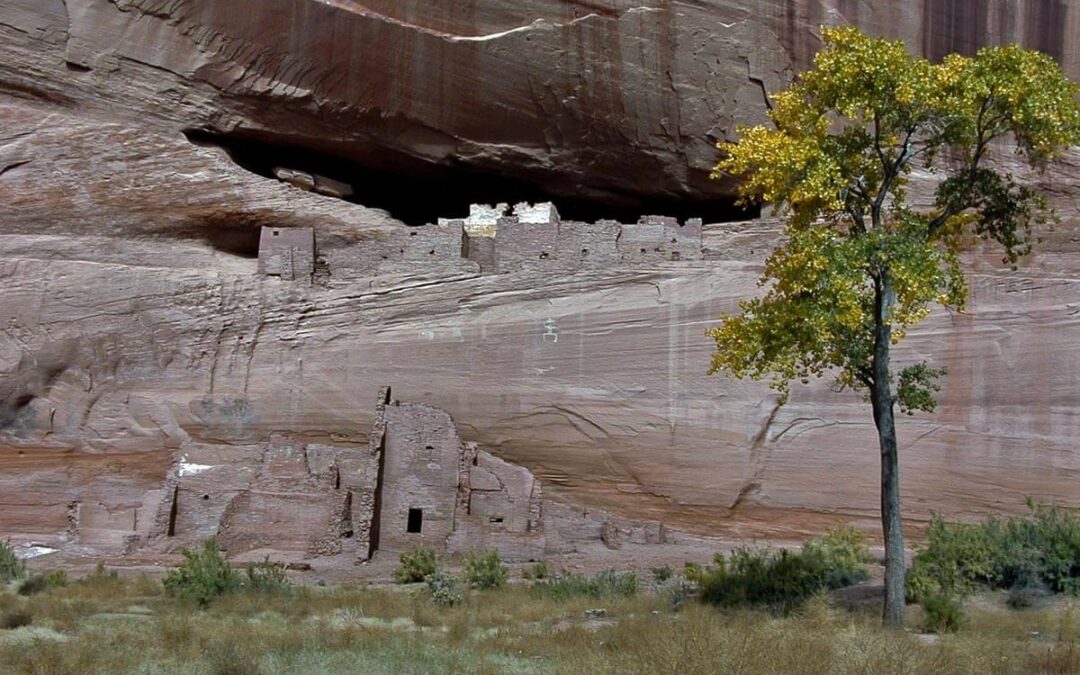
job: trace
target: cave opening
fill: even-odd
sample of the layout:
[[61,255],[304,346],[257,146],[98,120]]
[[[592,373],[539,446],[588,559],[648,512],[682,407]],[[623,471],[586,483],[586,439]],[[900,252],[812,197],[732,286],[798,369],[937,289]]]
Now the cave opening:
[[218,134],[189,129],[185,134],[192,143],[221,147],[240,168],[265,177],[279,179],[274,171],[283,169],[325,179],[329,183],[351,187],[351,194],[336,194],[350,202],[387,211],[391,216],[409,225],[416,226],[437,222],[439,218],[465,218],[472,204],[553,202],[564,220],[587,222],[606,220],[634,223],[643,215],[673,216],[679,219],[700,218],[707,223],[740,221],[760,217],[760,208],[736,206],[734,196],[638,198],[621,195],[617,198],[589,197],[569,197],[545,188],[541,184],[506,175],[496,170],[482,170],[461,165],[437,165],[395,157],[376,168],[335,153],[269,138],[238,134]]

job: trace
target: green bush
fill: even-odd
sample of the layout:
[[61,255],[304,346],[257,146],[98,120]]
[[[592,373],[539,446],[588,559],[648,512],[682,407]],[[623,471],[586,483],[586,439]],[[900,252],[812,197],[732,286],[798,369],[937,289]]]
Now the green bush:
[[836,577],[829,585],[834,588],[851,585],[867,578],[867,565],[874,560],[870,553],[865,535],[855,528],[848,526],[840,526],[829,530],[822,536],[811,540],[805,543],[802,550],[803,556],[814,559],[816,564],[831,571]]
[[921,602],[926,614],[925,630],[934,633],[943,633],[956,632],[964,625],[966,618],[960,601],[953,596],[945,594],[935,594],[923,598]]
[[464,565],[464,573],[465,581],[471,586],[480,590],[499,588],[506,583],[508,575],[507,569],[503,564],[497,550],[491,549],[485,551],[471,552],[465,556]]
[[35,574],[25,579],[20,585],[18,589],[18,594],[27,596],[38,593],[49,589],[62,587],[67,585],[67,578],[65,570],[54,570],[44,574]]
[[658,584],[660,584],[672,578],[674,574],[674,571],[671,566],[665,565],[664,566],[656,567],[650,570],[653,576],[654,581]]
[[786,614],[817,592],[853,585],[868,578],[866,563],[871,559],[862,534],[848,528],[831,531],[822,537],[807,542],[800,551],[764,548],[735,550],[727,560],[718,555],[714,566],[706,568],[687,568],[687,578],[700,586],[702,599],[713,604],[726,607],[747,606],[761,606]]
[[533,585],[533,591],[537,594],[559,600],[563,600],[575,597],[583,597],[597,599],[634,596],[638,590],[638,581],[636,575],[629,573],[620,573],[613,570],[607,570],[591,577],[582,575],[560,574]]
[[522,572],[522,577],[527,580],[542,580],[550,577],[551,572],[547,563],[543,561],[540,561],[529,567],[525,568]]
[[464,601],[464,592],[459,581],[454,577],[440,572],[436,572],[427,576],[425,580],[433,603],[440,606],[451,606],[459,604]]
[[0,542],[0,584],[7,584],[25,577],[27,573],[25,563],[16,556],[14,549],[8,542]]
[[394,578],[396,582],[401,584],[422,582],[429,576],[435,574],[438,570],[438,564],[435,552],[431,549],[421,548],[411,552],[401,553],[399,557],[399,566],[394,572]]
[[912,601],[935,595],[964,595],[979,588],[1008,589],[1041,584],[1054,593],[1077,593],[1080,589],[1080,522],[1074,512],[1059,507],[1030,504],[1033,513],[1025,517],[993,518],[978,524],[948,522],[938,515],[934,517],[927,531],[927,546],[916,555],[907,580],[907,595]]
[[163,581],[164,588],[168,594],[181,599],[194,602],[204,608],[213,599],[238,590],[242,587],[242,577],[231,568],[220,552],[215,539],[209,539],[204,542],[202,550],[192,551],[185,549],[181,551],[186,561],[180,566],[171,570]]
[[[684,564],[683,577],[689,581],[696,584],[700,584],[707,572],[713,568],[707,568],[698,563],[688,561]],[[719,554],[717,554],[720,558],[723,562],[723,557]]]
[[275,594],[289,594],[293,589],[292,584],[283,568],[279,565],[270,561],[267,555],[262,563],[249,564],[246,570],[246,577],[243,582],[244,590],[260,593]]

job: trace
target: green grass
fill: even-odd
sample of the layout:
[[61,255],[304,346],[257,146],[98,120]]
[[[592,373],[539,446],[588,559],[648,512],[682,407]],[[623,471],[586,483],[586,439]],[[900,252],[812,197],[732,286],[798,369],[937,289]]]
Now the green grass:
[[[1004,593],[980,597],[968,606],[969,621],[958,633],[943,635],[930,643],[910,633],[881,630],[876,612],[850,613],[832,608],[820,594],[786,618],[751,609],[722,609],[691,601],[676,612],[665,597],[644,590],[632,595],[552,595],[535,592],[529,584],[512,584],[501,589],[468,592],[463,603],[445,608],[431,603],[425,588],[364,587],[296,588],[285,594],[241,590],[214,599],[205,607],[165,594],[160,584],[144,578],[130,580],[98,575],[24,597],[9,590],[0,594],[0,614],[24,613],[31,624],[0,632],[0,673],[177,673],[493,673],[775,673],[812,674],[1061,673],[1080,672],[1080,604],[1061,597],[1039,610],[1009,611]],[[603,620],[586,619],[584,610],[599,607],[608,611]],[[919,628],[925,619],[912,607],[911,628]]]

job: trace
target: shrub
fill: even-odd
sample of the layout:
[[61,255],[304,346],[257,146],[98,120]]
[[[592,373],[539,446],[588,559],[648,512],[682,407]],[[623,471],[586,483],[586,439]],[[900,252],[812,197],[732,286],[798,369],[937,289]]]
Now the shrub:
[[542,580],[548,578],[550,575],[550,569],[546,562],[540,561],[529,567],[525,568],[522,572],[523,578],[527,580]]
[[465,581],[471,586],[480,590],[499,588],[506,583],[508,575],[507,569],[503,564],[498,552],[493,549],[470,553],[465,557],[464,566]]
[[582,575],[560,574],[533,586],[533,590],[538,594],[560,600],[576,597],[585,597],[595,599],[618,597],[632,597],[638,592],[638,581],[636,575],[629,573],[620,573],[613,570],[607,570],[591,577]]
[[698,584],[702,581],[707,570],[701,565],[697,563],[688,561],[684,564],[683,577],[689,581]]
[[817,592],[848,586],[869,578],[865,563],[871,558],[862,536],[850,528],[830,531],[824,536],[807,542],[800,551],[744,548],[735,550],[726,561],[718,555],[715,566],[699,570],[692,569],[703,600],[721,606],[762,606],[786,614]]
[[432,549],[421,548],[412,552],[401,553],[399,557],[399,566],[394,572],[394,578],[396,582],[401,584],[422,582],[429,576],[435,574],[438,570],[436,554]]
[[54,570],[44,574],[34,574],[23,581],[18,588],[19,595],[32,595],[49,589],[62,587],[67,585],[67,577],[64,570]]
[[828,585],[834,588],[851,585],[863,580],[868,576],[866,565],[873,560],[863,533],[850,526],[840,526],[829,530],[822,536],[811,540],[805,543],[802,550],[804,557],[815,558],[815,563],[830,571],[836,577]]
[[26,577],[26,567],[24,561],[18,558],[12,546],[7,542],[0,542],[0,584],[6,584]]
[[927,546],[918,552],[908,576],[907,591],[909,599],[915,600],[934,595],[963,595],[981,587],[996,589],[1043,585],[1053,592],[1077,592],[1080,588],[1080,522],[1074,513],[1063,508],[1029,503],[1033,513],[1026,517],[992,518],[980,524],[953,523],[935,515],[927,531]]
[[959,600],[953,596],[942,594],[935,594],[923,598],[921,603],[926,613],[925,628],[928,632],[939,633],[956,632],[962,627],[966,619],[962,606]]
[[433,603],[440,606],[451,606],[459,604],[464,600],[464,593],[460,583],[456,578],[440,572],[436,572],[427,576],[425,580]]
[[679,610],[692,597],[698,592],[697,584],[686,579],[680,576],[672,576],[660,583],[658,587],[658,592],[668,603],[673,610]]
[[672,578],[674,574],[674,570],[668,565],[652,568],[651,570],[654,580],[657,584],[661,584]]
[[32,616],[28,611],[19,609],[6,612],[0,615],[0,629],[11,630],[32,624]]
[[107,568],[103,561],[99,561],[96,566],[93,574],[85,578],[84,581],[107,582],[117,581],[119,577],[118,571],[114,569],[110,570]]
[[207,539],[199,551],[181,550],[186,562],[170,571],[163,582],[166,592],[175,597],[195,602],[202,607],[207,606],[212,599],[238,590],[242,584],[242,577],[231,568],[220,552],[215,539]]
[[268,555],[262,563],[248,565],[246,572],[246,578],[243,583],[244,589],[254,592],[273,594],[286,594],[292,592],[292,585],[285,571],[280,565],[270,562]]

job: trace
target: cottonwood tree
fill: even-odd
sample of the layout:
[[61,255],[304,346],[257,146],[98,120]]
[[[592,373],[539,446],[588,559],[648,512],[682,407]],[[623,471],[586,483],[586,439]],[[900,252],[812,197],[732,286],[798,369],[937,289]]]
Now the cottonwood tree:
[[[937,65],[909,54],[903,42],[870,38],[852,27],[823,29],[824,44],[811,69],[775,97],[770,112],[773,125],[739,129],[739,141],[719,144],[723,154],[713,176],[740,176],[743,201],[771,203],[785,219],[784,238],[764,263],[763,296],[740,303],[741,313],[726,316],[709,334],[717,342],[709,373],[724,372],[739,378],[769,379],[785,401],[792,381],[831,374],[839,386],[861,392],[871,405],[879,439],[881,467],[881,509],[886,555],[885,623],[903,623],[905,574],[895,412],[933,411],[941,370],[923,361],[895,370],[890,351],[910,327],[926,317],[935,303],[963,312],[967,291],[959,253],[975,236],[998,243],[1011,266],[1032,249],[1033,229],[1054,216],[1041,195],[992,162],[991,155],[1007,148],[1037,170],[1080,139],[1078,89],[1049,56],[1015,46],[984,48],[973,57],[950,55]],[[933,208],[918,210],[910,206],[906,187],[915,168],[939,175]]]

